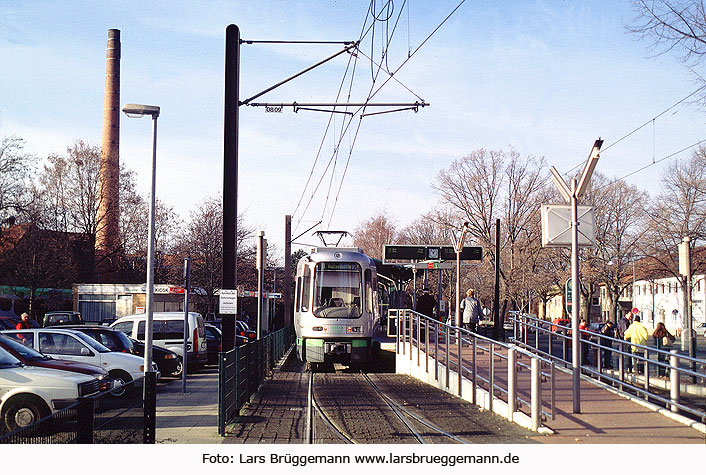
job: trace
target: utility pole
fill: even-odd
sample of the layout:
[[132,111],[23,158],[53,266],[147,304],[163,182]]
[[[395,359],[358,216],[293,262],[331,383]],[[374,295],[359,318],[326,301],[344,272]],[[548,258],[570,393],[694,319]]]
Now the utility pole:
[[[239,96],[240,56],[240,32],[237,26],[231,24],[226,29],[225,62],[224,140],[223,202],[223,247],[222,282],[221,289],[236,289],[237,277],[236,257],[237,259],[237,208],[238,174]],[[237,314],[223,314],[222,319],[222,350],[226,352],[232,350],[235,346],[235,338]]]

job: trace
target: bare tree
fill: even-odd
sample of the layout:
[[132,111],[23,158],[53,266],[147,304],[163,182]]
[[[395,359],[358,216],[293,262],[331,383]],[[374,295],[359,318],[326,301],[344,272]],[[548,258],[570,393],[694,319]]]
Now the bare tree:
[[[663,176],[663,191],[651,202],[646,211],[646,225],[640,247],[661,272],[678,278],[683,289],[685,284],[685,278],[678,273],[678,246],[685,237],[689,237],[692,249],[706,240],[706,146],[696,149],[688,161],[679,161],[672,163]],[[706,273],[706,263],[697,259],[693,268],[693,273]]]
[[31,176],[36,157],[23,151],[24,147],[24,140],[16,136],[7,136],[0,141],[0,223],[4,221],[9,217],[18,215],[25,207],[31,198],[28,194]]
[[386,214],[381,212],[380,214],[360,224],[353,233],[353,241],[354,245],[362,249],[365,254],[373,258],[382,259],[382,253],[383,245],[395,242],[397,238],[397,233],[396,228],[391,218]]
[[[176,244],[177,254],[181,258],[191,257],[191,285],[201,290],[193,294],[197,304],[206,312],[213,312],[216,304],[216,291],[221,288],[222,274],[222,226],[223,220],[222,201],[221,197],[205,198],[190,215],[183,234]],[[254,281],[254,230],[245,224],[243,215],[238,215],[238,245],[237,252],[238,284],[247,286],[252,285],[250,280]]]
[[652,45],[659,55],[669,52],[676,52],[684,62],[693,65],[701,63],[706,53],[706,11],[702,0],[632,0],[636,16],[628,30],[652,41]]

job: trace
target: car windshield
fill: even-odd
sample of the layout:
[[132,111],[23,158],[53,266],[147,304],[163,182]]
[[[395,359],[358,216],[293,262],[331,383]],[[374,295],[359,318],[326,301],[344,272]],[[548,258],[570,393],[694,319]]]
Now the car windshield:
[[360,264],[351,262],[319,262],[315,268],[315,276],[314,315],[323,318],[358,318],[361,314],[361,288],[362,276]]
[[5,368],[21,366],[22,364],[19,360],[3,348],[0,348],[0,368]]
[[24,359],[33,361],[50,359],[51,358],[13,339],[4,336],[0,336],[0,340],[3,344],[22,356]]
[[75,336],[80,340],[88,345],[95,350],[100,353],[104,353],[111,352],[111,350],[95,340],[87,335],[76,331]]

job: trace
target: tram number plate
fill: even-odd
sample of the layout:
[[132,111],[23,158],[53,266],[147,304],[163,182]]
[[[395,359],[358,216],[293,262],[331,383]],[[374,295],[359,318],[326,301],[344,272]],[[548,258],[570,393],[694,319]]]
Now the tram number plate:
[[340,325],[329,325],[328,327],[329,333],[345,333],[346,331],[346,326]]

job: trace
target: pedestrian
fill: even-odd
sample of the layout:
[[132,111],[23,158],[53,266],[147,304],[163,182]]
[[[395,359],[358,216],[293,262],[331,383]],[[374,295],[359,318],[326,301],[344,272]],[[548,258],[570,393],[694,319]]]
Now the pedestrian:
[[[16,330],[23,330],[32,328],[29,322],[29,316],[26,312],[21,314],[21,319],[16,325]],[[27,334],[23,333],[19,333],[16,335],[18,340],[26,346],[31,346],[31,340],[29,340]]]
[[478,321],[479,323],[481,312],[481,304],[479,300],[475,298],[475,291],[472,289],[468,289],[466,293],[467,296],[460,302],[460,308],[463,312],[462,318],[463,328],[472,332],[476,332]]
[[436,300],[431,294],[429,288],[424,288],[421,296],[417,300],[417,312],[418,312],[430,318],[433,318],[436,305]]
[[[625,340],[625,333],[629,327],[631,323],[632,314],[629,310],[623,317],[621,317],[617,324],[616,333],[616,338],[621,340]],[[624,362],[624,354],[622,354],[625,350],[625,345],[621,342],[619,349],[621,352],[620,357]],[[627,364],[627,371],[632,371],[632,359],[628,357]]]
[[[666,328],[663,322],[658,322],[656,327],[652,335],[656,346],[658,350],[669,351],[676,338],[666,329]],[[667,355],[659,351],[657,354],[659,363],[664,363],[667,359]],[[666,372],[666,368],[660,364],[658,366],[658,376],[665,376]]]
[[624,339],[631,341],[631,351],[634,356],[633,356],[636,360],[636,369],[638,373],[642,373],[643,364],[638,362],[637,355],[643,353],[643,350],[635,345],[645,345],[647,341],[649,334],[646,328],[640,322],[640,317],[636,314],[633,322],[624,334]]
[[579,333],[581,341],[582,360],[582,364],[588,364],[589,345],[587,342],[590,338],[588,331],[588,325],[587,321],[583,318],[581,318],[579,324]]
[[16,329],[19,330],[25,329],[29,329],[32,327],[31,326],[29,322],[29,316],[26,312],[21,314],[21,319],[16,325]]
[[615,327],[610,320],[606,320],[606,321],[600,332],[602,336],[600,340],[601,348],[603,355],[603,367],[607,369],[613,369],[612,360],[612,342],[611,338],[615,338]]

